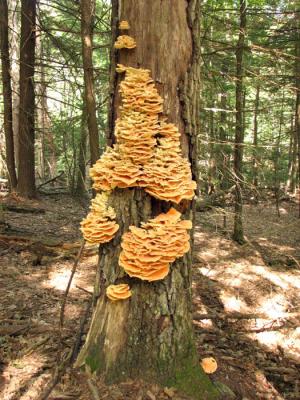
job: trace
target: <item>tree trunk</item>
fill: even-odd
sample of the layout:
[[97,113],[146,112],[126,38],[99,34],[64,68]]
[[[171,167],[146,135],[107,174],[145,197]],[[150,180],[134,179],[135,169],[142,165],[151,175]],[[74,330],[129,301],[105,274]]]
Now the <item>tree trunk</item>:
[[84,74],[85,92],[85,104],[87,116],[87,121],[89,133],[89,137],[91,158],[91,166],[98,160],[100,155],[99,146],[99,141],[96,111],[96,104],[94,92],[93,64],[92,60],[93,42],[92,36],[95,7],[95,0],[81,0],[81,24],[82,46],[82,54]]
[[281,109],[279,123],[279,127],[278,136],[276,142],[276,146],[274,150],[274,193],[275,197],[276,207],[277,216],[280,217],[280,184],[279,169],[280,153],[280,149],[282,132],[282,128],[284,125],[284,91],[283,94],[281,105]]
[[297,151],[298,145],[297,147],[298,142],[296,132],[295,125],[294,120],[295,122],[295,113],[292,117],[291,126],[291,153],[289,163],[289,169],[287,185],[288,190],[292,193],[296,192],[295,191],[296,185],[297,160]]
[[20,102],[19,93],[19,61],[20,45],[19,41],[20,31],[20,25],[19,0],[8,0],[8,7],[11,11],[9,14],[9,23],[13,28],[9,33],[10,52],[11,60],[11,68],[12,90],[12,108],[13,124],[14,144],[14,148],[16,169],[18,170],[18,150],[19,114],[19,100]]
[[[191,253],[174,263],[169,274],[164,280],[150,283],[127,277],[118,264],[121,237],[128,229],[130,225],[137,225],[169,207],[167,203],[153,199],[141,189],[115,189],[110,196],[110,203],[116,211],[119,230],[112,241],[100,247],[98,277],[94,292],[99,296],[86,342],[77,361],[77,366],[87,364],[91,370],[104,374],[106,381],[110,383],[131,378],[140,378],[169,386],[175,386],[197,399],[211,399],[217,397],[217,391],[199,367],[195,348],[191,314]],[[121,50],[118,55],[118,61],[124,65],[149,69],[159,91],[164,100],[164,113],[168,120],[176,124],[182,133],[181,142],[184,155],[192,157],[190,143],[190,135],[194,135],[198,116],[194,109],[195,102],[189,103],[184,101],[185,97],[190,94],[196,98],[199,79],[199,66],[188,65],[200,56],[192,57],[193,39],[188,23],[199,23],[199,1],[190,1],[188,10],[186,0],[154,0],[147,2],[140,0],[126,0],[119,3],[119,20],[128,20],[131,27],[130,33],[136,40],[138,47],[134,50]],[[111,302],[106,299],[103,287],[120,281],[129,283],[134,294],[129,301]],[[113,99],[114,115],[119,113],[120,98],[116,86]],[[191,214],[189,201],[180,206],[181,211],[185,211],[187,216]],[[194,77],[196,84],[196,90],[188,91]],[[181,86],[181,98],[177,88]],[[186,126],[188,134],[184,133]]]
[[220,143],[220,149],[218,158],[219,160],[218,165],[220,186],[221,190],[228,190],[230,186],[230,151],[231,153],[230,145],[228,145],[229,138],[227,132],[228,128],[226,107],[227,109],[227,102],[226,83],[228,71],[228,67],[224,60],[221,73],[224,80],[220,103],[221,110],[220,115],[219,137]]
[[82,112],[81,129],[81,133],[79,146],[78,163],[78,171],[77,178],[76,193],[78,196],[82,196],[86,194],[87,192],[85,183],[86,177],[86,143],[88,134],[86,124],[86,113],[84,108]]
[[10,65],[8,33],[8,9],[7,0],[0,0],[0,16],[1,20],[0,33],[1,55],[2,71],[3,98],[4,100],[4,128],[5,138],[6,160],[10,189],[15,189],[17,185],[17,180],[15,166],[14,145],[14,141],[12,115],[12,91],[11,86]]
[[34,84],[33,80],[34,76],[35,50],[36,6],[36,0],[22,0],[21,5],[21,34],[20,57],[20,98],[19,121],[19,155],[18,178],[18,191],[21,196],[29,198],[34,198],[36,193],[35,186],[35,161],[34,142],[35,138],[34,117],[35,103]]
[[253,128],[253,162],[252,160],[253,168],[253,184],[256,189],[257,189],[258,183],[258,154],[257,150],[258,140],[258,115],[259,103],[260,91],[260,87],[261,86],[257,85],[256,90],[255,103],[254,107]]
[[244,238],[242,216],[242,196],[243,178],[242,171],[243,149],[244,135],[243,112],[243,60],[246,23],[246,10],[247,12],[246,0],[240,0],[240,24],[239,37],[236,52],[236,122],[235,137],[234,160],[235,200],[235,209],[234,224],[233,239],[237,242],[241,244],[244,242]]
[[298,148],[297,154],[298,156],[298,181],[299,203],[299,219],[300,217],[300,17],[299,13],[295,13],[296,23],[296,29],[295,52],[295,61],[296,91],[296,106],[295,129],[295,138],[297,138]]

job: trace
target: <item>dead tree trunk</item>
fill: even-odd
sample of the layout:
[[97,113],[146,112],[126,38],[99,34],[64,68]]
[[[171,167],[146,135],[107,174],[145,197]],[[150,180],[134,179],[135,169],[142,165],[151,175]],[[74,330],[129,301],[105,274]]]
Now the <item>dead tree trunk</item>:
[[36,0],[22,0],[21,5],[21,34],[20,57],[20,98],[19,121],[19,154],[18,177],[18,191],[21,196],[29,198],[35,197],[36,192],[35,185],[35,157],[34,146],[35,138],[34,115],[35,106],[34,79],[35,50],[36,8]]
[[[217,391],[199,368],[195,349],[191,313],[191,253],[174,263],[168,276],[163,280],[152,283],[126,277],[123,270],[118,263],[121,236],[132,225],[137,225],[169,207],[166,203],[156,200],[145,193],[143,189],[115,189],[110,196],[110,203],[115,209],[120,230],[112,241],[100,247],[98,278],[95,289],[99,297],[93,316],[91,327],[85,344],[77,361],[77,365],[87,364],[91,370],[104,374],[107,382],[114,382],[131,378],[139,378],[177,387],[190,394],[196,399],[212,399],[217,397]],[[186,0],[154,0],[146,2],[142,0],[126,0],[119,3],[118,15],[120,20],[128,20],[131,27],[130,34],[136,39],[137,47],[133,50],[121,50],[118,56],[119,62],[127,66],[147,68],[151,70],[151,74],[164,101],[164,113],[170,122],[174,123],[180,128],[182,149],[185,156],[193,158],[191,137],[195,136],[198,123],[198,115],[194,108],[198,94],[197,87],[199,80],[199,65],[193,65],[193,61],[198,60],[199,55],[192,52],[195,47],[193,32],[200,28],[193,24],[199,24],[199,1],[190,1],[188,10]],[[103,288],[108,285],[121,281],[128,279],[134,295],[129,301],[112,302],[107,301]],[[119,113],[120,97],[116,86],[113,98],[114,116]],[[190,203],[186,202],[180,208],[187,216],[191,214]],[[186,102],[186,96],[192,96]],[[197,88],[192,88],[195,81]]]
[[5,138],[6,160],[10,189],[15,189],[17,185],[17,180],[15,166],[14,143],[12,107],[12,94],[10,70],[9,42],[8,37],[8,9],[7,0],[0,0],[0,38],[1,52],[2,74],[3,95],[4,103],[4,128]]
[[236,120],[235,137],[234,160],[235,200],[235,209],[234,224],[233,239],[237,242],[242,244],[244,242],[244,238],[242,216],[242,197],[243,177],[242,173],[243,151],[244,134],[243,113],[243,61],[245,37],[246,21],[246,10],[247,12],[246,0],[240,0],[240,16],[239,37],[236,52]]
[[91,166],[98,160],[100,154],[99,147],[99,142],[97,121],[96,114],[96,104],[94,92],[93,65],[92,59],[93,43],[92,36],[94,15],[95,9],[95,4],[94,0],[81,0],[81,24],[82,46],[82,54],[84,74],[85,92],[85,104],[87,116],[87,121],[89,133],[89,137],[91,158]]

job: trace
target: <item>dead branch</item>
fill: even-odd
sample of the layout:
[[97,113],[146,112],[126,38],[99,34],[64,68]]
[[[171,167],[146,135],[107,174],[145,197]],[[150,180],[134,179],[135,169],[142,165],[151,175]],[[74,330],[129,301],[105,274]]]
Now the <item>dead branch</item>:
[[71,274],[66,288],[63,298],[61,306],[60,317],[60,325],[59,323],[60,329],[62,329],[64,321],[64,315],[65,307],[68,295],[73,278],[80,260],[82,253],[84,249],[85,244],[85,240],[82,240],[82,243],[77,255],[76,260],[75,258]]

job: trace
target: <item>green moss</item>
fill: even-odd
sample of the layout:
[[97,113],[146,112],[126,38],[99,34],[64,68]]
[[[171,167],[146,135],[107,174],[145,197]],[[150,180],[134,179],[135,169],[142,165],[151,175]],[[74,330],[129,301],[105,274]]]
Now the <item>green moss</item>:
[[90,368],[90,370],[92,373],[96,371],[98,374],[102,369],[101,360],[100,362],[101,357],[99,353],[99,348],[97,352],[97,348],[95,346],[89,351],[89,355],[88,355],[85,360],[85,364]]
[[180,391],[188,395],[193,399],[198,400],[216,400],[220,398],[220,393],[210,380],[204,373],[201,369],[199,364],[189,360],[184,362],[177,370],[173,379],[168,380],[166,383],[167,386],[171,386],[176,388]]

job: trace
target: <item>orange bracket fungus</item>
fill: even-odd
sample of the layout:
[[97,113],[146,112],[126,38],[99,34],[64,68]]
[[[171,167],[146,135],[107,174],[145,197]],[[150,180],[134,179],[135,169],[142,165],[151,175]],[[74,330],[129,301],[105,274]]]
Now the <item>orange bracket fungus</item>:
[[[191,200],[194,196],[196,184],[192,179],[190,164],[188,160],[182,157],[180,145],[180,133],[175,125],[167,122],[163,115],[163,101],[147,69],[128,67],[118,63],[116,69],[118,73],[125,73],[125,78],[121,81],[119,90],[122,101],[120,108],[120,114],[115,123],[115,132],[116,142],[113,147],[108,147],[104,154],[93,166],[89,172],[93,180],[93,188],[97,191],[109,192],[115,188],[122,188],[141,187],[149,194],[157,199],[179,203],[184,199]],[[141,224],[141,227],[130,226],[129,231],[123,235],[121,246],[122,250],[119,258],[119,262],[129,276],[148,281],[162,280],[169,272],[170,264],[183,255],[190,249],[188,231],[192,226],[190,221],[180,219],[181,214],[172,207],[168,212]],[[91,212],[82,223],[82,231],[87,241],[94,243],[102,243],[110,241],[118,229],[118,225],[114,221],[115,216],[113,210],[105,205],[105,194],[98,195],[93,202]],[[116,49],[132,48],[136,46],[134,39],[126,35],[120,35],[115,44]],[[110,287],[106,294],[112,299],[120,292],[116,288]],[[119,29],[129,29],[128,21],[121,21]]]
[[121,49],[125,48],[128,49],[132,49],[136,47],[136,43],[134,39],[130,36],[126,35],[119,35],[114,45],[115,48],[117,49]]
[[120,85],[120,92],[122,99],[122,105],[120,109],[120,116],[116,121],[115,127],[116,143],[113,148],[109,148],[90,170],[90,174],[94,182],[93,186],[95,190],[109,191],[117,187],[121,188],[132,187],[143,187],[147,193],[159,199],[179,203],[182,199],[191,200],[194,196],[194,191],[197,184],[192,180],[190,164],[181,154],[178,128],[174,124],[166,122],[161,116],[163,109],[163,101],[157,90],[153,81],[150,76],[150,71],[145,69],[128,67],[118,63],[116,72],[125,73],[125,78]]
[[217,369],[218,368],[217,363],[215,359],[211,357],[207,357],[207,358],[202,359],[200,363],[205,373],[210,374],[214,373]]
[[120,284],[116,285],[111,285],[107,287],[106,292],[107,297],[112,301],[124,300],[129,298],[132,294],[130,290],[130,288],[128,284]]
[[124,20],[122,21],[120,21],[119,25],[119,29],[122,30],[129,30],[130,28],[128,21]]
[[87,216],[81,223],[81,230],[86,241],[90,243],[97,244],[105,243],[110,241],[114,236],[119,229],[119,225],[115,221],[115,213],[112,207],[107,207],[108,194],[106,193],[96,195],[95,199],[92,200],[91,211]]
[[180,220],[181,214],[172,207],[167,213],[161,214],[145,223],[141,223],[141,228],[130,226],[129,231],[123,235],[121,244],[122,250],[119,259],[119,263],[124,269],[129,276],[148,281],[154,281],[163,279],[168,274],[170,265],[173,262],[178,258],[183,256],[190,248],[188,230],[192,228],[192,223],[188,220]]

